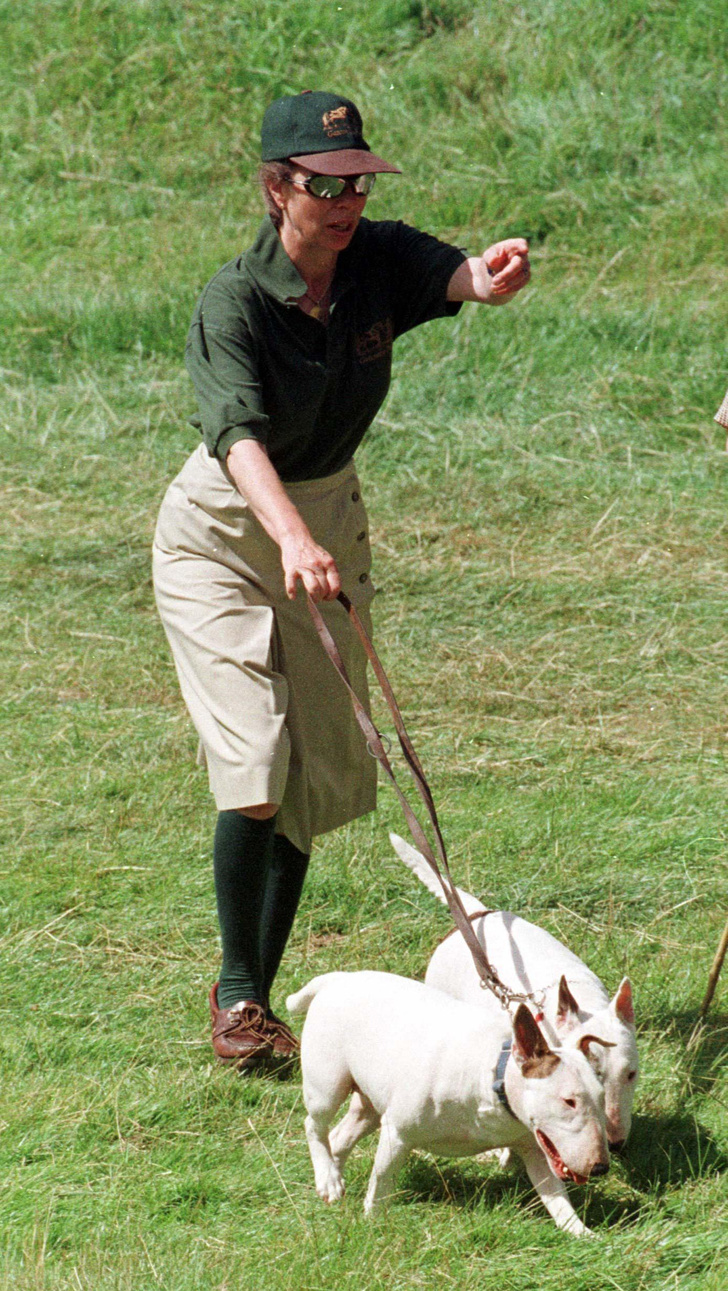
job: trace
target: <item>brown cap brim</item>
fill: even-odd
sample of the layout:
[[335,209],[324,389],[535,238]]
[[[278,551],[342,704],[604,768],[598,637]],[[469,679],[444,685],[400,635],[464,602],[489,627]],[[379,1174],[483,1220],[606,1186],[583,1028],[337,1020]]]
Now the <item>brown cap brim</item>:
[[342,177],[367,173],[402,173],[400,169],[369,151],[360,149],[341,149],[306,155],[290,157],[290,161],[302,165],[319,174]]

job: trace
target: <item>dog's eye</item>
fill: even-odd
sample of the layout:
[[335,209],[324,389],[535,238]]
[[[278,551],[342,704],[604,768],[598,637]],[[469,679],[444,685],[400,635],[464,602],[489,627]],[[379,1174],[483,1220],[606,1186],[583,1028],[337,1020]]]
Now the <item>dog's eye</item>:
[[565,1105],[573,1109],[577,1108],[576,1107],[576,1100],[572,1098],[566,1098],[562,1101],[566,1104]]
[[631,1082],[635,1080],[637,1072],[633,1070],[633,1071],[629,1072],[627,1076],[627,1082]]

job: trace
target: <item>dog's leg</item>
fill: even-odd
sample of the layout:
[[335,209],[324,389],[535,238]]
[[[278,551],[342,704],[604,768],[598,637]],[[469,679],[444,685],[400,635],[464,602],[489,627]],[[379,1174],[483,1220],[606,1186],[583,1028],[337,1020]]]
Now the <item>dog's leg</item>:
[[329,1129],[337,1112],[352,1089],[351,1076],[343,1062],[316,1062],[316,1050],[312,1056],[304,1051],[303,1091],[304,1101],[308,1115],[305,1120],[305,1131],[314,1172],[316,1191],[321,1198],[328,1203],[338,1200],[345,1194],[344,1181],[338,1164],[332,1157],[329,1139]]
[[385,1113],[382,1119],[380,1137],[364,1204],[365,1214],[370,1215],[372,1211],[390,1196],[394,1189],[394,1183],[397,1174],[410,1152],[410,1147],[403,1141],[395,1127],[389,1122]]
[[309,1114],[305,1120],[305,1131],[314,1172],[315,1184],[317,1193],[327,1204],[343,1198],[345,1188],[344,1181],[338,1165],[331,1155],[328,1133],[328,1128],[333,1114],[315,1115]]
[[552,1172],[541,1150],[535,1142],[530,1146],[516,1149],[523,1161],[530,1179],[540,1198],[554,1220],[557,1226],[574,1236],[593,1235],[592,1231],[582,1223],[573,1208],[564,1185]]
[[351,1151],[357,1142],[378,1128],[380,1124],[380,1117],[370,1101],[360,1091],[355,1090],[346,1114],[330,1133],[329,1138],[331,1153],[337,1166],[342,1169]]

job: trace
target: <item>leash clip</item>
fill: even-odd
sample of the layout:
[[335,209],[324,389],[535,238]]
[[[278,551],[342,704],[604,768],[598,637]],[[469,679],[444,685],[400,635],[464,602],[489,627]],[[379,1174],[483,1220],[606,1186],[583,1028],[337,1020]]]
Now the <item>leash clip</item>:
[[[392,743],[391,738],[377,730],[376,734],[384,750],[385,754],[389,757],[392,747]],[[366,745],[367,751],[371,757],[378,761],[379,756],[376,750],[373,746],[370,740],[366,740]]]

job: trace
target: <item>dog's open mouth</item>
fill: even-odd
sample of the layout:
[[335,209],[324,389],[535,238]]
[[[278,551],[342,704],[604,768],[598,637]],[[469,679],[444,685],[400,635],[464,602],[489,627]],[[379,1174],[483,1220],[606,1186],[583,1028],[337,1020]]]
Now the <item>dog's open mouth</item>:
[[541,1130],[536,1130],[536,1137],[545,1154],[554,1173],[558,1178],[580,1184],[587,1183],[587,1177],[577,1173],[565,1165],[553,1143]]

